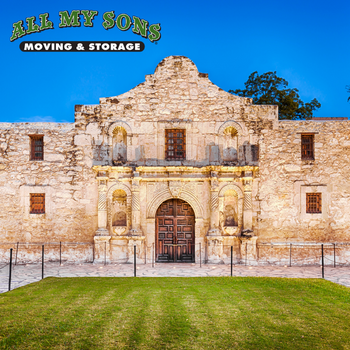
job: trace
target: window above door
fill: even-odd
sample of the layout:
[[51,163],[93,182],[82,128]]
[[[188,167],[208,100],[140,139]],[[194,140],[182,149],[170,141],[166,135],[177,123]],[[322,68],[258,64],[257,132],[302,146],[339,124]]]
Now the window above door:
[[182,160],[186,159],[186,129],[165,129],[165,160]]

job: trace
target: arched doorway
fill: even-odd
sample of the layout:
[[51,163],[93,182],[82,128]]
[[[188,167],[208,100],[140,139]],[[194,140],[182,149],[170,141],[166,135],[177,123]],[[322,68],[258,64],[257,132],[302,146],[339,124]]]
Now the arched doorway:
[[195,262],[195,218],[193,210],[188,203],[180,199],[170,199],[161,204],[156,213],[156,262]]

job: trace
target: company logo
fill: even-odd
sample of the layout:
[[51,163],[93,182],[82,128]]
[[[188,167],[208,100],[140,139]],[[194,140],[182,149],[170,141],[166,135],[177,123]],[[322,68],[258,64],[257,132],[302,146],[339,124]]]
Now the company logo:
[[[104,42],[100,41],[92,42],[85,41],[81,42],[58,42],[22,42],[19,48],[23,51],[45,51],[50,52],[57,51],[66,52],[91,51],[95,52],[102,51],[134,52],[143,50],[145,46],[143,42],[137,41],[132,41],[128,42],[124,41],[110,41]],[[131,30],[135,34],[148,39],[152,42],[156,42],[160,40],[161,36],[161,27],[160,23],[152,24],[145,20],[135,16],[130,16],[124,13],[116,16],[114,11],[109,11],[102,14],[103,21],[102,26],[106,31],[115,27],[122,31],[126,31]],[[11,42],[30,34],[41,32],[45,30],[54,29],[53,22],[49,20],[49,13],[44,13],[39,15],[39,20],[34,16],[26,18],[26,29],[23,20],[21,20],[13,24],[13,30],[10,39]],[[94,21],[98,15],[98,11],[90,10],[74,10],[70,12],[64,11],[59,12],[60,21],[58,25],[59,28],[76,27],[81,27],[82,23],[86,27],[93,27]]]

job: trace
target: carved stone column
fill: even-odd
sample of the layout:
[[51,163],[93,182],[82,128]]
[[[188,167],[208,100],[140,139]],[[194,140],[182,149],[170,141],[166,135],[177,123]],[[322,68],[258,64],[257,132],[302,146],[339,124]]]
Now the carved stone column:
[[95,234],[94,241],[94,263],[110,263],[110,239],[111,237],[107,228],[107,186],[108,176],[107,172],[101,171],[97,174],[98,188],[98,229]]
[[136,262],[139,263],[144,261],[143,253],[144,253],[145,236],[142,235],[141,224],[140,198],[140,180],[139,173],[134,171],[134,176],[132,180],[132,186],[131,190],[132,194],[132,210],[131,215],[132,219],[131,224],[130,236],[128,239],[128,262],[133,264],[134,260],[134,246],[136,246]]
[[211,180],[210,201],[210,229],[208,232],[208,236],[221,236],[222,234],[221,230],[219,228],[219,202],[218,191],[219,185],[218,181],[217,174],[216,172],[211,172]]
[[244,188],[244,203],[243,220],[243,224],[244,230],[252,230],[252,190],[251,181],[246,181]]
[[141,179],[138,172],[134,172],[134,176],[132,180],[132,190],[131,188],[132,196],[132,208],[131,219],[132,217],[130,233],[133,236],[142,236],[141,223],[140,199],[140,181]]
[[106,173],[104,172],[99,172],[97,179],[98,183],[98,229],[96,232],[96,236],[107,236],[109,235],[109,231],[107,229],[107,184],[108,178]]

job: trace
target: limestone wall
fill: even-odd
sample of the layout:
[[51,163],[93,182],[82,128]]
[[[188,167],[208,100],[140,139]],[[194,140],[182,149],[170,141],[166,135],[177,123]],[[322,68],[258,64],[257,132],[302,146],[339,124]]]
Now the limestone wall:
[[[193,62],[187,58],[179,56],[170,56],[163,60],[157,67],[154,74],[146,76],[146,81],[124,94],[114,97],[100,99],[100,104],[76,106],[75,120],[78,134],[75,139],[76,144],[91,148],[86,159],[88,165],[110,165],[113,152],[113,131],[120,126],[126,133],[127,158],[123,164],[156,166],[173,165],[204,166],[211,164],[223,164],[228,162],[232,165],[256,165],[248,151],[244,152],[243,145],[257,144],[262,130],[271,130],[277,123],[278,114],[276,106],[254,106],[251,99],[238,97],[224,91],[210,81],[207,74],[199,73]],[[186,161],[165,161],[165,129],[171,128],[186,129]],[[231,147],[237,150],[237,161],[224,160],[224,150]],[[234,127],[238,134],[230,140],[225,133],[226,127]]]
[[[259,186],[258,195],[254,204],[254,209],[257,213],[259,240],[267,242],[272,241],[283,241],[346,242],[350,241],[350,178],[349,174],[350,164],[350,121],[337,122],[287,121],[279,121],[279,127],[271,132],[263,132],[260,139]],[[301,161],[301,133],[314,133],[315,149],[315,161]],[[306,192],[322,192],[322,214],[305,214]]]
[[[2,197],[0,216],[0,242],[94,242],[94,236],[99,260],[103,261],[109,235],[111,239],[108,252],[110,260],[129,261],[133,242],[132,234],[142,234],[138,244],[139,258],[150,253],[155,237],[155,211],[162,202],[170,198],[179,198],[189,202],[196,213],[196,244],[201,242],[203,259],[219,262],[229,260],[230,245],[234,245],[235,259],[239,259],[246,255],[253,259],[259,258],[246,242],[237,237],[243,229],[252,229],[259,242],[350,242],[350,182],[348,173],[350,162],[350,122],[278,121],[277,106],[255,106],[251,99],[238,97],[224,91],[210,81],[207,74],[200,73],[192,61],[185,57],[169,56],[160,63],[153,74],[147,75],[144,82],[122,95],[100,99],[100,105],[78,105],[75,109],[75,124],[46,123],[0,123],[0,190]],[[165,129],[186,129],[186,159],[179,161],[165,159]],[[301,161],[301,133],[315,133],[315,161]],[[305,197],[308,192],[322,192],[322,214],[305,214]],[[44,161],[30,161],[30,135],[44,135]],[[29,197],[30,193],[45,193],[46,214],[29,214]],[[113,229],[113,215],[119,213],[128,225]],[[78,248],[76,252],[78,261],[92,255],[89,249]],[[122,190],[126,197],[113,202],[114,189]],[[259,160],[253,157],[254,145],[260,145]],[[111,200],[115,208],[123,208],[112,214]],[[261,250],[260,258],[265,260],[266,254]],[[241,253],[244,243],[247,249]],[[196,260],[200,253],[196,249]]]
[[[92,242],[97,225],[97,187],[93,172],[84,161],[84,151],[82,147],[76,146],[73,142],[75,131],[74,124],[38,123],[19,123],[11,124],[1,123],[0,128],[0,191],[2,195],[0,217],[0,242]],[[30,135],[44,135],[44,160],[36,161],[30,160]],[[45,214],[29,214],[29,199],[30,193],[45,193]]]

